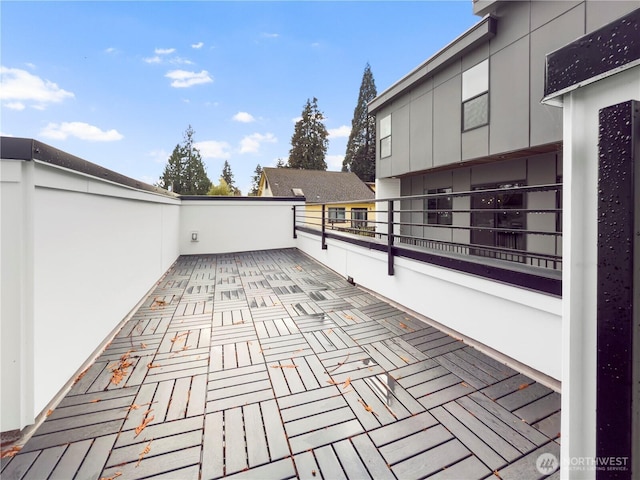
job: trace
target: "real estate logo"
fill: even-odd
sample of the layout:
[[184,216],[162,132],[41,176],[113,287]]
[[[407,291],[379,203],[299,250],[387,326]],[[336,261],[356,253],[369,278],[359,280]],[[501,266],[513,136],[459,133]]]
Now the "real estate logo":
[[551,453],[544,453],[539,455],[536,461],[536,467],[540,474],[548,475],[556,471],[559,465],[559,462],[556,456]]

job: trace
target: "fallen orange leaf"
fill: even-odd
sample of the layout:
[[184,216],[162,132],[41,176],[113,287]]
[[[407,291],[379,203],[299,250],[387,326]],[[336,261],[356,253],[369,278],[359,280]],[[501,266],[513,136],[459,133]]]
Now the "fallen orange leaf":
[[115,472],[113,476],[109,477],[101,477],[101,479],[99,480],[113,480],[118,477],[122,475],[122,472]]
[[22,446],[17,446],[17,445],[9,448],[1,452],[0,453],[0,458],[6,458],[15,456],[22,448]]
[[407,325],[401,322],[400,321],[399,326],[404,329],[408,329]]
[[522,384],[518,387],[518,390],[522,390],[527,388],[528,386],[529,388],[529,384],[524,383]]
[[137,468],[146,454],[150,452],[151,448],[150,447],[153,440],[151,440],[145,447],[143,451],[139,454],[139,458],[136,464],[136,467],[134,468]]
[[298,366],[294,364],[288,364],[286,365],[272,365],[271,368],[282,368],[280,369],[289,368],[298,368]]
[[155,416],[149,416],[149,414],[153,411],[152,409],[145,411],[145,415],[140,425],[137,426],[135,430],[136,434],[134,437],[135,438],[143,431],[150,422],[154,420]]
[[157,368],[161,366],[162,365],[157,364],[153,364],[151,361],[149,364],[148,362],[147,368],[149,369],[153,368]]
[[91,403],[96,403],[101,401],[101,399],[94,399],[89,402]]
[[46,413],[46,417],[48,417],[53,413],[53,409],[49,409]]
[[347,377],[347,378],[344,383],[343,390],[345,389],[350,385],[351,381],[350,377]]

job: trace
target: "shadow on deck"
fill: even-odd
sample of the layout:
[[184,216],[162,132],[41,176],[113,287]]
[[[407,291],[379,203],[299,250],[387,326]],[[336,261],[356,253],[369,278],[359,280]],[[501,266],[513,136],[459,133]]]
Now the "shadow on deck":
[[541,478],[535,462],[543,452],[559,456],[560,395],[546,387],[356,287],[296,249],[229,254],[181,256],[92,366],[86,370],[17,455],[2,460],[2,479],[142,478],[209,479],[221,477],[338,479],[483,478]]

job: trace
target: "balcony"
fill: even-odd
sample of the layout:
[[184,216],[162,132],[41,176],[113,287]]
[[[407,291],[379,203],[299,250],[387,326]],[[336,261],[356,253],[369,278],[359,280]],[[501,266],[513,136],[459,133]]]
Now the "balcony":
[[502,478],[539,478],[536,461],[543,452],[559,456],[560,403],[558,362],[559,300],[558,296],[427,261],[430,247],[406,243],[404,199],[393,199],[371,216],[347,224],[301,225],[304,203],[299,199],[175,197],[146,186],[121,183],[114,176],[37,142],[18,139],[14,151],[3,147],[2,174],[2,425],[23,430],[29,439],[19,452],[2,460],[2,478],[220,478],[411,478],[490,477],[496,470]]

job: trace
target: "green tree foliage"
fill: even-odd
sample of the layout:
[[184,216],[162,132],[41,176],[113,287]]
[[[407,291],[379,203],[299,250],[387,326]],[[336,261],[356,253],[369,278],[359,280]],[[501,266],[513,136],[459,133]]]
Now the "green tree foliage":
[[278,158],[276,165],[277,168],[287,168],[287,164],[282,158]]
[[259,187],[262,174],[262,168],[260,164],[257,164],[256,168],[255,169],[254,174],[251,178],[251,189],[248,195],[251,196],[257,196],[258,194]]
[[367,104],[377,96],[375,82],[369,65],[367,62],[363,75],[358,98],[352,121],[352,129],[348,141],[342,171],[352,171],[362,180],[366,182],[373,182],[375,178],[376,141],[375,134],[375,117],[368,114]]
[[316,170],[326,170],[327,166],[325,158],[328,147],[328,132],[323,122],[324,118],[323,114],[319,110],[315,96],[312,101],[308,100],[302,112],[302,118],[295,125],[294,133],[291,140],[291,148],[289,154],[288,167],[292,168]]
[[201,157],[199,150],[195,147],[193,137],[195,133],[190,124],[184,134],[183,144],[177,144],[169,158],[162,176],[160,178],[158,185],[162,188],[172,191],[177,194],[188,195],[205,195],[212,185],[206,173],[206,169]]
[[237,196],[241,196],[241,191],[235,184],[234,176],[231,170],[229,163],[225,160],[222,172],[222,177],[225,181],[233,195]]
[[212,185],[208,191],[206,195],[213,196],[233,196],[234,194],[227,183],[223,177],[220,177],[219,184],[217,185]]

